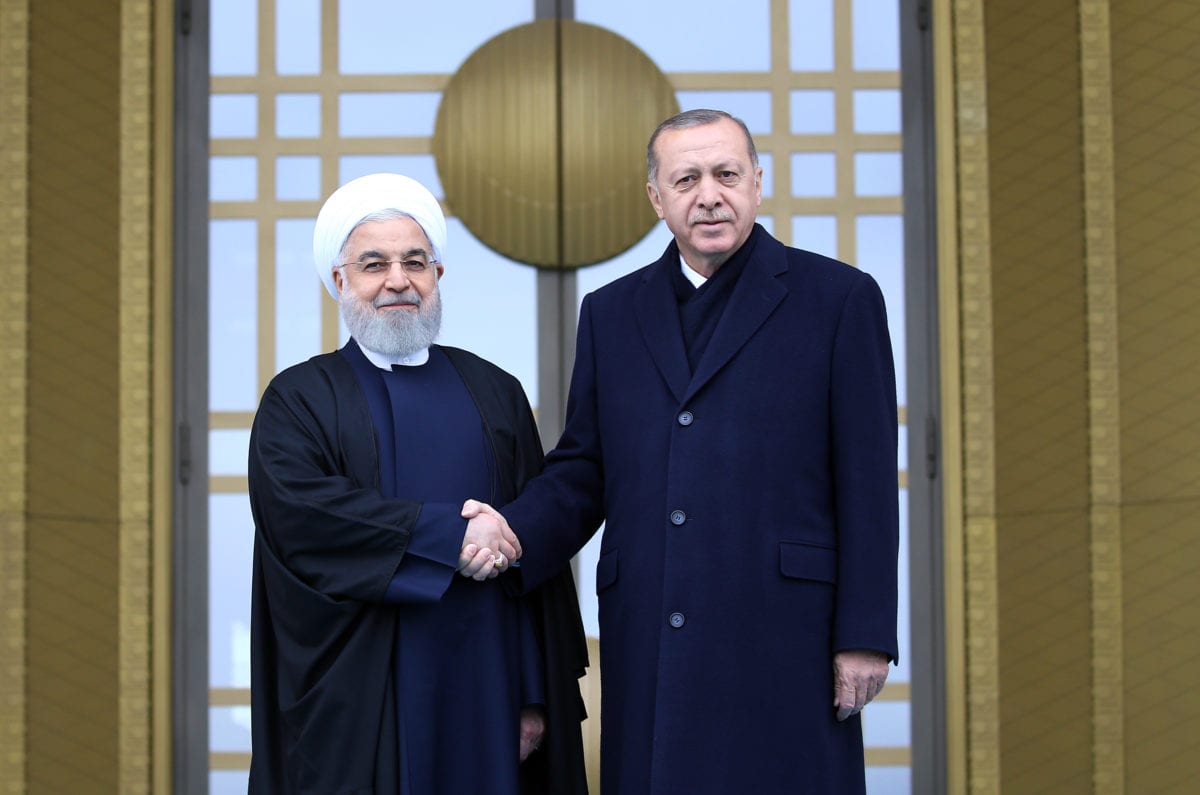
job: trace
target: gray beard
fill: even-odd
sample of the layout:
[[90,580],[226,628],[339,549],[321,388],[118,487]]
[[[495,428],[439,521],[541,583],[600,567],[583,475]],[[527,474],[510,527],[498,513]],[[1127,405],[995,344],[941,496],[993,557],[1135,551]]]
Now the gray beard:
[[[417,312],[401,311],[379,312],[375,303],[359,300],[347,290],[342,292],[339,299],[339,308],[344,322],[351,335],[361,347],[386,356],[397,357],[406,356],[429,347],[436,339],[440,331],[441,317],[440,291],[436,288],[427,300],[422,301],[414,291],[407,291],[400,295],[407,301],[419,303]],[[394,296],[382,296],[384,303]]]

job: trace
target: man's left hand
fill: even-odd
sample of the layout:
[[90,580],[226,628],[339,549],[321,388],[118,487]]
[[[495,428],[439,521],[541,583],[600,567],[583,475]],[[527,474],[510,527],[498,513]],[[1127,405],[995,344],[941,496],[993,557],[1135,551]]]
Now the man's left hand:
[[888,656],[880,652],[864,650],[849,650],[836,653],[834,657],[834,706],[837,710],[837,721],[844,721],[850,716],[858,713],[882,690],[888,675]]
[[543,708],[536,706],[523,707],[520,714],[520,761],[524,762],[529,755],[540,747],[545,730],[545,722]]

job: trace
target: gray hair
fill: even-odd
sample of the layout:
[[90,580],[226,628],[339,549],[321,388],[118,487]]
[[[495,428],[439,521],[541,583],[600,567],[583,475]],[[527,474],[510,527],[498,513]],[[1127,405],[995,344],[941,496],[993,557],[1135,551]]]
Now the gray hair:
[[435,247],[429,234],[418,220],[410,213],[393,208],[387,208],[370,213],[359,220],[346,236],[338,252],[334,267],[338,266],[346,251],[346,245],[355,230],[363,224],[374,222],[382,222],[404,218],[412,219],[430,241],[431,248],[435,249],[429,253],[431,263],[437,263],[439,254]]
[[744,132],[750,158],[755,169],[759,167],[759,160],[752,136],[746,124],[740,119],[724,111],[709,109],[695,109],[679,113],[660,123],[651,136],[647,148],[647,178],[650,183],[655,183],[658,167],[658,162],[655,147],[658,138],[664,131],[685,129],[717,123],[725,119],[733,120]]

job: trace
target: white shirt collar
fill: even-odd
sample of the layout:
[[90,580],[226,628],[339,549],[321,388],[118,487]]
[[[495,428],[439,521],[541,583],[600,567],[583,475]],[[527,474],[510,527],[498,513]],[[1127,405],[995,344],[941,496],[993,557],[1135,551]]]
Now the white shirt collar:
[[695,288],[701,287],[708,279],[687,265],[681,254],[680,256],[680,265],[682,273]]
[[399,357],[385,355],[368,349],[359,344],[359,348],[365,357],[377,368],[385,370],[391,370],[393,365],[412,366],[418,366],[427,363],[429,359],[429,349],[425,348],[408,355]]

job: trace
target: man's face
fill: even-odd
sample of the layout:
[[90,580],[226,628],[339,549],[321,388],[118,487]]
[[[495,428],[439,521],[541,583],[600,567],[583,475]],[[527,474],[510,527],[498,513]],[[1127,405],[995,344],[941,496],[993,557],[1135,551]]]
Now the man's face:
[[432,262],[433,248],[420,226],[411,218],[402,217],[362,223],[352,231],[341,251],[342,266],[334,268],[333,277],[339,292],[339,306],[348,329],[358,342],[371,350],[390,355],[406,355],[431,345],[440,327],[440,302],[438,282],[444,270],[442,264]]
[[715,123],[661,133],[655,144],[658,163],[656,182],[647,184],[648,197],[659,216],[673,233],[685,262],[708,277],[743,244],[751,233],[761,199],[761,168],[753,167],[744,133],[735,121],[723,119]]

